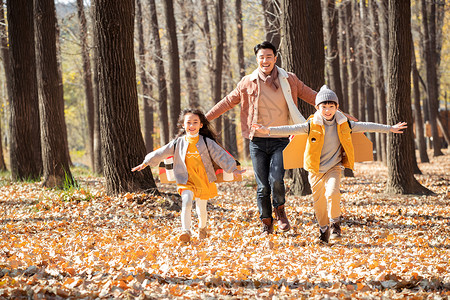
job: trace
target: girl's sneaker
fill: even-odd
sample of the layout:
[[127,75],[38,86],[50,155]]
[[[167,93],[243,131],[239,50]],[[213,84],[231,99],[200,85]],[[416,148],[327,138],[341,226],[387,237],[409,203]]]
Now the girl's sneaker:
[[191,234],[190,231],[186,230],[182,232],[179,237],[179,240],[183,242],[187,242],[186,243],[190,241]]
[[206,238],[207,238],[207,229],[205,226],[204,228],[200,228],[199,231],[199,239],[202,240]]
[[327,244],[329,243],[330,235],[330,228],[331,227],[327,226],[325,231],[322,231],[322,229],[319,229],[320,235],[319,239],[320,243]]

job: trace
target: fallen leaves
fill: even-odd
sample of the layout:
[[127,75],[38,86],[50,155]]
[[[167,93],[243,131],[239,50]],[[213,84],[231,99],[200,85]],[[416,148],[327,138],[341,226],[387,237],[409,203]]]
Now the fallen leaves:
[[[383,194],[387,169],[380,163],[358,163],[354,178],[344,178],[342,186],[343,237],[328,246],[317,245],[318,228],[315,221],[310,197],[288,196],[286,207],[293,229],[286,233],[279,233],[263,238],[259,235],[261,230],[255,198],[255,189],[251,177],[240,183],[219,183],[220,196],[208,203],[208,239],[200,241],[197,235],[197,220],[193,209],[193,238],[191,243],[183,244],[178,241],[180,222],[179,204],[175,195],[168,198],[131,193],[115,197],[105,196],[101,180],[90,179],[78,189],[62,192],[40,188],[38,183],[20,183],[5,185],[0,188],[0,298],[49,298],[94,299],[98,297],[115,298],[263,298],[297,299],[310,297],[351,298],[444,298],[450,296],[450,209],[448,205],[450,160],[448,155],[434,158],[432,164],[420,164],[423,175],[417,176],[422,183],[435,192],[436,196],[392,195]],[[175,193],[174,186],[161,186],[161,191]]]

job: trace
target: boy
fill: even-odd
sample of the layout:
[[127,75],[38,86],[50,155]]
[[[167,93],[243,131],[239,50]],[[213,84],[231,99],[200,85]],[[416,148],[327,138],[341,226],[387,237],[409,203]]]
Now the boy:
[[351,137],[351,132],[363,132],[400,133],[407,127],[404,121],[392,126],[374,123],[349,121],[345,115],[338,110],[339,102],[335,93],[324,84],[317,95],[315,101],[316,113],[310,117],[306,123],[287,126],[280,126],[267,128],[259,124],[253,124],[254,128],[261,133],[272,134],[309,134],[304,155],[304,169],[309,172],[308,180],[311,186],[314,204],[314,210],[320,229],[320,242],[328,244],[331,235],[336,238],[341,236],[340,219],[340,183],[341,171],[345,168],[354,169],[354,150]]

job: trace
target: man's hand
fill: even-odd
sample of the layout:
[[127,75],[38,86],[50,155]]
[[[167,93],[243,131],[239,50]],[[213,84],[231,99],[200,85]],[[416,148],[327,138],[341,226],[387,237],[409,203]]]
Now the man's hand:
[[251,125],[253,126],[251,127],[255,128],[255,130],[261,133],[266,134],[270,134],[270,130],[264,126],[260,124],[255,123]]
[[405,122],[400,122],[396,124],[391,127],[390,131],[394,133],[403,133],[402,129],[406,129],[407,127],[407,123]]

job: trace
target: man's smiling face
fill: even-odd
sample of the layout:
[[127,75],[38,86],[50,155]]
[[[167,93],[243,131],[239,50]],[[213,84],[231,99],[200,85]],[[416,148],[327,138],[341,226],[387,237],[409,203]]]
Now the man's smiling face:
[[259,49],[257,53],[256,58],[258,65],[259,69],[260,69],[267,75],[269,75],[272,71],[275,65],[277,58],[274,54],[273,50],[271,49]]

